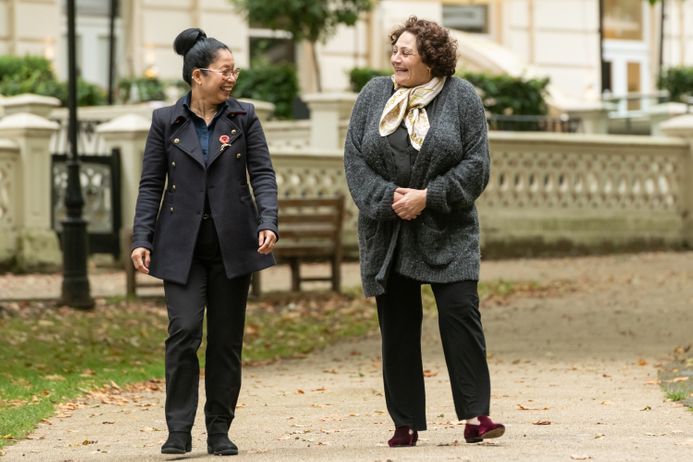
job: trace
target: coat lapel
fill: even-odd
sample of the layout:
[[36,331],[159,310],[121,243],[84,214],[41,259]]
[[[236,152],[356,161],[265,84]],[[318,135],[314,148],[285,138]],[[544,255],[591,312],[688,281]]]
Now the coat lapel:
[[186,95],[177,101],[175,108],[170,120],[172,127],[167,143],[182,151],[199,163],[204,170],[205,164],[202,151],[199,144],[198,136],[189,114],[185,109],[184,104]]
[[[228,149],[233,149],[238,139],[242,134],[241,123],[237,116],[246,114],[246,112],[235,99],[229,99],[223,113],[216,122],[213,133],[210,135],[208,157],[208,169],[222,153]],[[229,140],[222,144],[222,137],[228,136]]]

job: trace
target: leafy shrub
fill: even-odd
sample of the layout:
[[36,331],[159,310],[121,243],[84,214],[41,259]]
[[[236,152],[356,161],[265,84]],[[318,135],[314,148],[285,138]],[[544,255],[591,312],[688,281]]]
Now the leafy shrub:
[[267,65],[257,66],[250,69],[244,69],[241,73],[233,93],[233,97],[254,99],[271,102],[275,105],[275,115],[279,118],[291,118],[293,101],[298,97],[298,84],[295,67],[288,65]]
[[547,86],[549,82],[549,78],[539,79],[527,79],[505,75],[492,75],[481,73],[466,72],[458,75],[470,82],[479,90],[482,101],[487,111],[493,114],[510,115],[544,115],[548,113],[548,109],[545,99]]
[[387,76],[392,74],[392,70],[382,70],[365,67],[355,67],[349,73],[349,78],[352,91],[358,93],[372,78],[380,76]]
[[[494,75],[479,73],[466,72],[457,75],[472,83],[478,89],[485,107],[487,111],[493,114],[512,115],[547,115],[548,109],[545,100],[547,86],[549,82],[549,78],[539,79],[528,79],[513,77],[506,75]],[[351,88],[354,92],[359,92],[372,77],[392,75],[392,71],[362,67],[352,69],[349,73]]]
[[157,78],[140,77],[136,78],[124,78],[120,80],[118,84],[119,92],[119,98],[122,103],[127,103],[130,99],[130,95],[133,87],[136,89],[138,101],[162,101],[166,99],[165,88],[165,84]]
[[682,67],[673,67],[667,69],[660,74],[657,85],[659,89],[663,89],[669,92],[672,101],[680,100],[684,96],[693,96],[693,67]]
[[[57,80],[52,70],[50,61],[42,57],[36,56],[26,56],[22,57],[12,56],[0,56],[0,95],[11,96],[26,93],[57,97],[63,106],[67,104],[68,91],[66,82],[61,82]],[[106,96],[104,91],[97,85],[78,79],[77,98],[79,105],[98,105],[106,103]]]

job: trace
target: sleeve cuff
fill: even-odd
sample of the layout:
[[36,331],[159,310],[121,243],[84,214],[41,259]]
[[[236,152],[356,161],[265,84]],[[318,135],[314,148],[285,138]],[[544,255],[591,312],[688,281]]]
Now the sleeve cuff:
[[426,204],[427,208],[429,208],[440,211],[448,211],[447,202],[445,197],[444,192],[442,181],[438,178],[430,183],[427,187],[426,200]]

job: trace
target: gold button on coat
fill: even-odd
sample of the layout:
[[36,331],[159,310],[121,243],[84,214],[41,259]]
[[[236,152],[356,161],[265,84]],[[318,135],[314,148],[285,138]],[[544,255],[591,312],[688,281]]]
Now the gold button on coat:
[[175,169],[176,165],[175,160],[174,162],[173,160],[171,164]]
[[170,212],[173,213],[174,209],[173,207],[170,207]]
[[180,139],[179,138],[175,138],[173,141],[174,144],[178,144],[180,141]]
[[236,133],[236,131],[234,128],[231,132],[232,135]]
[[175,191],[176,190],[176,186],[174,183],[172,186],[172,190]]
[[241,158],[241,153],[236,153],[236,158],[239,159]]

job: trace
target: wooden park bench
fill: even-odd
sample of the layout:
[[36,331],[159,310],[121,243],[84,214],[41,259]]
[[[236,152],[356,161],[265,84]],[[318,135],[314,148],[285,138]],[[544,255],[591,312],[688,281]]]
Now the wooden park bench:
[[[272,253],[279,263],[288,263],[291,270],[291,290],[300,291],[302,282],[315,281],[330,281],[332,290],[337,292],[341,291],[342,229],[344,213],[344,196],[325,198],[287,198],[278,200],[280,231],[280,239]],[[154,280],[143,283],[137,281],[136,274],[128,254],[124,260],[126,275],[127,296],[135,296],[139,287],[161,286],[161,281]],[[331,266],[331,274],[327,276],[302,276],[300,269],[301,262],[328,261]],[[252,294],[258,297],[262,293],[261,273],[254,273],[252,281]],[[129,234],[128,232],[127,243],[123,248],[129,248]]]
[[[342,242],[341,238],[344,213],[344,196],[325,198],[286,198],[278,200],[280,238],[272,253],[279,263],[288,263],[291,270],[291,291],[301,291],[301,282],[318,281],[329,281],[333,291],[340,292],[341,285]],[[328,261],[331,266],[331,274],[327,276],[301,276],[300,263],[306,261]],[[252,293],[258,297],[261,293],[261,273],[255,273],[253,279]]]

